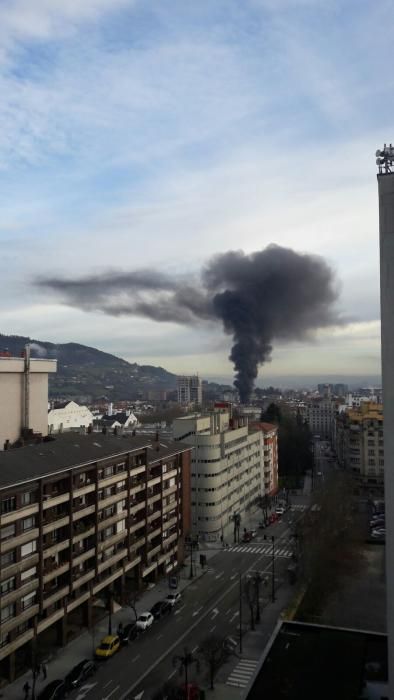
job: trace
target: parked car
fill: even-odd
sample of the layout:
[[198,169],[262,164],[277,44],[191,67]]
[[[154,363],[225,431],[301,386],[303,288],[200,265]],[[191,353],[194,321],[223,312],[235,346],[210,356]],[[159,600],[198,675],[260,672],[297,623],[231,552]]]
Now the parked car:
[[170,603],[172,607],[173,607],[181,601],[181,593],[177,592],[176,593],[172,593],[168,595],[165,599],[166,602]]
[[77,687],[87,678],[94,674],[97,670],[96,664],[92,661],[85,659],[75,666],[67,675],[65,679],[66,687],[70,690]]
[[386,529],[384,528],[375,528],[372,530],[372,534],[386,535]]
[[104,659],[109,658],[115,654],[118,650],[120,646],[120,638],[116,635],[108,635],[103,638],[99,646],[96,648],[95,653],[96,658],[100,659]]
[[172,606],[170,602],[166,600],[162,600],[155,603],[151,609],[151,613],[155,619],[159,619],[168,614],[172,612]]
[[125,645],[134,640],[138,637],[141,632],[141,630],[137,627],[136,622],[131,622],[126,625],[119,634],[119,639],[120,637],[121,644]]
[[148,629],[153,623],[154,619],[153,615],[149,612],[145,612],[140,615],[139,616],[136,622],[136,625],[139,629],[144,631]]
[[62,700],[66,697],[67,693],[67,689],[65,681],[61,680],[54,680],[49,683],[40,693],[38,696],[38,700]]
[[283,516],[285,512],[285,508],[281,506],[280,506],[275,509],[275,514],[279,517]]
[[376,540],[380,542],[385,542],[385,534],[382,534],[378,532],[373,532],[370,534],[370,538]]
[[385,520],[383,519],[377,519],[379,520],[371,521],[370,522],[370,528],[372,529],[376,527],[380,527],[385,526]]

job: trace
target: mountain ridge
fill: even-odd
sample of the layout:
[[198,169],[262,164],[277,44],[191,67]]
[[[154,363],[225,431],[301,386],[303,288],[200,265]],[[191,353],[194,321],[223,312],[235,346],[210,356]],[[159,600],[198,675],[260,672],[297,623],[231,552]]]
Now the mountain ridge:
[[116,356],[93,347],[73,342],[61,344],[43,341],[25,336],[0,334],[0,349],[7,349],[13,356],[19,356],[27,343],[32,344],[32,357],[41,357],[45,355],[58,361],[58,372],[49,376],[49,397],[75,398],[82,397],[93,400],[100,398],[104,396],[110,400],[117,400],[137,398],[138,394],[149,391],[174,390],[176,384],[175,375],[160,367],[129,362]]

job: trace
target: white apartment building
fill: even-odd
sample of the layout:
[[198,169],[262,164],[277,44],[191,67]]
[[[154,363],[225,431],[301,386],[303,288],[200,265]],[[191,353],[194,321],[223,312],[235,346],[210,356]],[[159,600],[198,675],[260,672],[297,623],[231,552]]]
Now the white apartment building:
[[245,418],[231,419],[228,411],[216,411],[207,415],[199,415],[187,416],[176,419],[173,424],[173,435],[175,439],[194,447],[191,462],[191,497],[192,531],[204,540],[217,541],[222,537],[229,542],[233,532],[233,514],[240,514],[242,526],[246,509],[260,496],[264,494],[263,436],[261,431],[250,432]]
[[48,413],[48,431],[50,434],[72,430],[76,430],[80,428],[86,428],[93,424],[94,417],[90,410],[85,406],[81,406],[72,400],[63,405],[52,409]]
[[183,375],[176,378],[177,387],[178,403],[187,406],[193,404],[201,406],[202,401],[202,381],[198,375],[189,376]]
[[41,433],[44,437],[48,432],[48,374],[56,371],[57,365],[56,360],[42,359],[31,359],[27,349],[27,357],[0,356],[0,450],[4,449],[4,445],[8,441],[11,445],[21,437],[23,431],[32,431],[36,433]]

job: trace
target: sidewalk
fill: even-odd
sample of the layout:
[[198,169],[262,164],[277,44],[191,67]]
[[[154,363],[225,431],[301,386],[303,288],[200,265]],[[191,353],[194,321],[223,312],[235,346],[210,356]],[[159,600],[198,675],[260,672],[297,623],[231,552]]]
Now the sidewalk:
[[[48,676],[45,681],[40,678],[36,681],[36,696],[50,682],[56,679],[63,679],[72,668],[83,659],[91,659],[95,648],[103,637],[108,634],[108,614],[90,631],[85,630],[82,634],[71,641],[63,648],[56,648],[53,658],[47,662]],[[150,609],[157,601],[163,598],[171,592],[167,578],[163,578],[150,590],[146,591],[139,596],[137,604],[137,610],[138,614]],[[189,567],[186,560],[186,566],[181,570],[178,588],[177,590],[181,592],[205,573],[208,566],[203,570],[199,563],[199,553],[206,553],[207,561],[216,554],[217,550],[202,549],[194,554],[194,562],[193,567],[195,575],[193,579],[189,579]],[[7,700],[20,700],[24,697],[23,686],[27,680],[32,686],[32,673],[30,671],[19,677],[13,682],[0,690],[0,698]],[[130,608],[125,607],[112,614],[112,629],[115,634],[120,621],[123,625],[134,620],[134,614]]]

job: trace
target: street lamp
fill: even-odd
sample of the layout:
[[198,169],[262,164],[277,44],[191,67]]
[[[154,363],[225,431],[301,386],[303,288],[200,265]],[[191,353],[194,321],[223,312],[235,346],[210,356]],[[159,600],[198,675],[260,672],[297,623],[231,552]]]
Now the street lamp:
[[273,535],[270,536],[264,535],[264,540],[271,540],[272,544],[272,602],[275,602],[276,599],[275,594],[275,536]]
[[259,599],[260,589],[260,585],[263,581],[264,580],[259,571],[255,571],[253,574],[253,583],[255,587],[256,601],[256,616],[255,620],[257,624],[258,623],[260,622],[260,604]]

